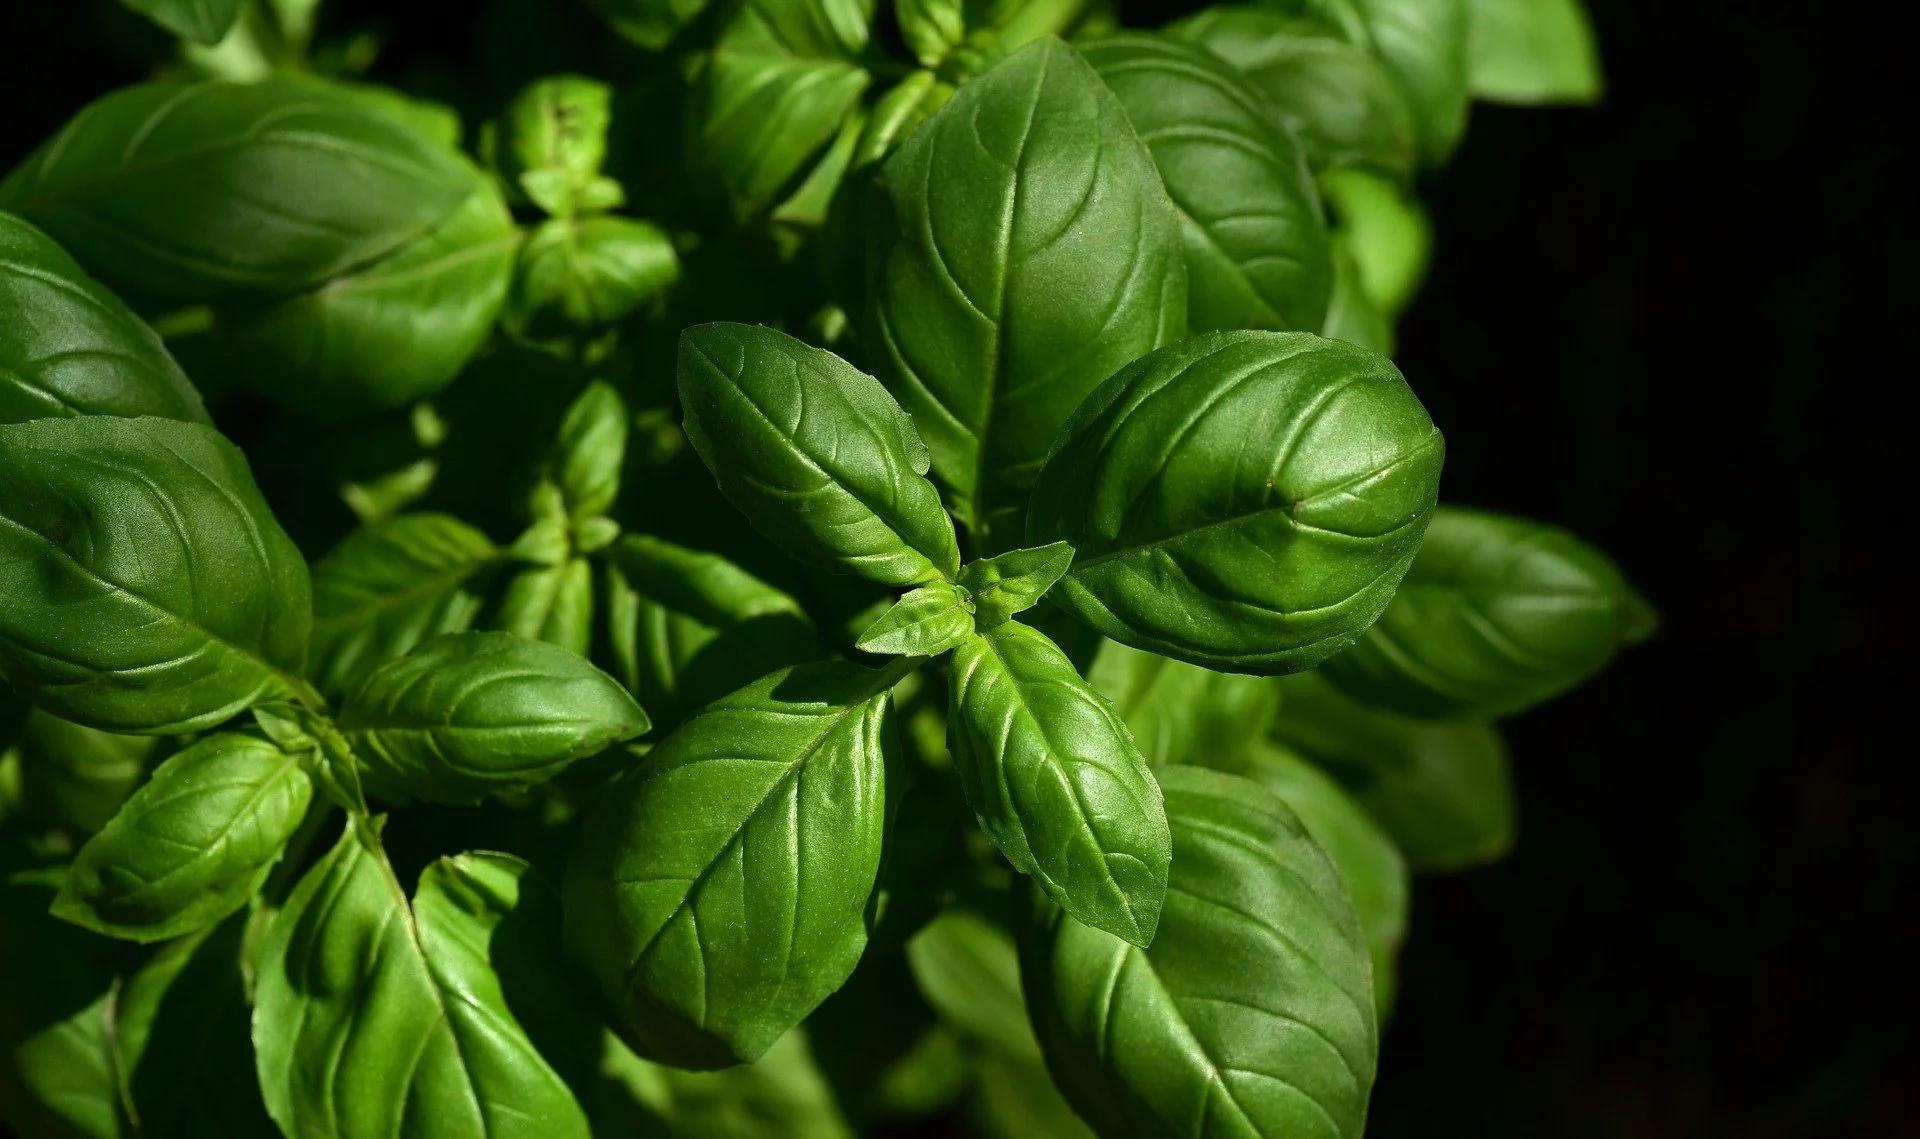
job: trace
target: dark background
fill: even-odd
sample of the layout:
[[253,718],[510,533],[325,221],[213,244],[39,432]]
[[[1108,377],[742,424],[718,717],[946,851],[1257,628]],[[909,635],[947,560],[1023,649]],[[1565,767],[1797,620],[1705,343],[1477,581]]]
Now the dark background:
[[[1914,634],[1911,572],[1872,542],[1912,508],[1875,512],[1869,488],[1911,483],[1911,395],[1915,194],[1911,172],[1896,169],[1913,128],[1905,101],[1870,90],[1901,75],[1868,26],[1787,5],[1591,0],[1610,85],[1603,107],[1553,110],[1478,107],[1458,157],[1421,187],[1437,223],[1436,265],[1401,327],[1400,363],[1449,437],[1448,497],[1561,522],[1612,552],[1665,614],[1663,633],[1589,686],[1510,725],[1521,803],[1521,840],[1501,865],[1419,885],[1398,1011],[1385,1037],[1372,1136],[1772,1137],[1910,1135],[1920,1114],[1914,1015],[1897,997],[1916,958],[1913,740],[1878,744],[1869,725],[1891,710],[1874,687],[1914,672],[1893,663]],[[83,6],[0,1],[1,167],[9,166],[99,91],[140,78],[141,68],[96,34]],[[577,22],[500,43],[459,32],[471,5],[333,3],[392,29],[388,61],[430,84],[456,60],[571,48]],[[1194,5],[1128,3],[1130,23]]]

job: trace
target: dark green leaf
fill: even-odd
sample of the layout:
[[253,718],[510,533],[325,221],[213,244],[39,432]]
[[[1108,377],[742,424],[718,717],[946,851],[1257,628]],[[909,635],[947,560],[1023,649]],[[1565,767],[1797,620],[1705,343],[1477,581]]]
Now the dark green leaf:
[[1320,23],[1253,8],[1215,7],[1172,26],[1169,33],[1204,47],[1238,69],[1266,97],[1280,121],[1298,135],[1315,170],[1358,164],[1403,177],[1415,166],[1416,150],[1413,116],[1406,97],[1388,70],[1362,46],[1349,42]]
[[394,801],[473,802],[488,794],[532,786],[551,778],[570,763],[646,731],[647,717],[618,683],[576,654],[546,642],[500,633],[460,633],[433,638],[373,672],[341,709],[337,722],[360,761],[369,792]]
[[1018,544],[1021,499],[1072,409],[1117,367],[1182,333],[1187,284],[1178,221],[1151,161],[1112,94],[1078,55],[1055,40],[1028,47],[965,86],[888,158],[879,176],[881,214],[872,221],[876,261],[868,334],[879,372],[919,425],[956,512],[987,553]]
[[1582,0],[1468,0],[1469,85],[1475,99],[1513,104],[1594,103],[1602,97],[1604,84],[1594,34]]
[[590,383],[569,408],[560,425],[553,474],[570,516],[578,521],[607,513],[618,496],[631,422],[625,402],[611,385],[598,381]]
[[679,382],[689,439],[713,472],[727,498],[762,531],[794,553],[892,586],[916,585],[956,576],[960,565],[955,534],[934,486],[923,477],[929,458],[913,423],[878,382],[831,354],[764,327],[710,323],[690,328],[681,336]]
[[685,548],[652,536],[627,535],[610,549],[607,610],[615,673],[648,710],[657,727],[670,728],[702,706],[772,669],[814,659],[823,654],[813,623],[797,600],[717,554]]
[[1107,1139],[1220,1136],[1355,1139],[1362,1134],[1376,1064],[1377,1034],[1366,945],[1338,873],[1283,802],[1248,780],[1192,767],[1162,769],[1174,845],[1173,871],[1159,937],[1145,951],[1054,911],[1040,914],[1022,937],[1023,978],[1037,1034],[1051,1070],[1068,1100]]
[[848,978],[867,941],[866,911],[875,886],[886,822],[885,769],[890,734],[888,689],[895,675],[837,662],[798,666],[771,674],[714,703],[676,729],[591,814],[568,869],[566,904],[569,945],[591,970],[623,1036],[644,1056],[680,1067],[711,1068],[755,1060]]
[[604,1065],[647,1110],[648,1117],[619,1133],[657,1135],[675,1139],[853,1139],[853,1135],[810,1051],[805,1030],[796,1029],[785,1034],[755,1062],[718,1071],[689,1072],[643,1060],[615,1043],[621,1054]]
[[224,39],[239,17],[243,6],[243,0],[121,0],[128,8],[141,13],[163,28],[186,40],[203,45],[213,45]]
[[1341,694],[1317,674],[1305,674],[1281,681],[1281,708],[1271,730],[1275,737],[1297,748],[1335,775],[1391,836],[1415,872],[1446,872],[1465,869],[1499,859],[1510,849],[1514,838],[1515,808],[1506,748],[1495,730],[1482,722],[1415,720],[1363,705]]
[[518,572],[507,585],[495,623],[500,630],[524,638],[548,642],[575,654],[585,655],[591,642],[594,599],[591,566],[586,558],[574,557],[554,566],[535,566]]
[[1300,145],[1287,129],[1275,122],[1259,91],[1211,53],[1173,39],[1134,34],[1098,40],[1082,48],[1083,54],[1119,99],[1153,158],[1179,214],[1188,279],[1188,323],[1190,331],[1254,328],[1318,331],[1324,320],[1333,274],[1326,222]]
[[1005,930],[974,911],[956,908],[947,910],[908,941],[906,951],[919,992],[947,1024],[968,1038],[1011,1058],[1038,1061],[1039,1048],[1029,1024],[1021,990],[1018,954],[1012,938]]
[[1014,550],[970,563],[962,569],[961,585],[973,595],[976,623],[981,630],[989,630],[1032,607],[1067,571],[1073,559],[1073,548],[1066,542],[1054,542],[1044,546]]
[[1152,354],[1119,373],[1081,406],[1034,488],[1029,540],[1067,539],[1076,548],[1076,564],[1050,596],[1109,638],[1217,670],[1275,674],[1310,667],[1350,643],[1380,614],[1411,561],[1434,505],[1443,452],[1441,436],[1399,372],[1385,358],[1306,333],[1211,333]]
[[202,423],[209,422],[199,396],[155,333],[114,296],[91,278],[52,241],[24,221],[0,212],[0,422],[17,422],[44,417],[95,414],[130,416],[149,415]]
[[967,31],[964,0],[895,0],[894,6],[903,41],[923,67],[934,68],[964,39]]
[[335,699],[353,689],[372,670],[437,634],[468,631],[478,613],[481,601],[470,588],[476,576],[496,564],[501,554],[484,534],[447,514],[401,514],[358,530],[315,565],[313,573],[314,622],[312,679],[323,694]]
[[168,758],[77,855],[52,909],[56,916],[110,936],[146,942],[176,937],[208,927],[237,910],[255,892],[306,813],[313,788],[298,759],[263,739],[221,732],[196,743]]
[[1422,158],[1429,164],[1441,164],[1450,156],[1464,133],[1468,115],[1468,74],[1469,0],[1351,0],[1363,23],[1368,45],[1403,91]]
[[1410,885],[1407,863],[1392,840],[1334,779],[1295,752],[1279,744],[1268,743],[1244,755],[1234,769],[1273,791],[1290,807],[1340,873],[1369,947],[1376,1004],[1382,1015],[1391,1007],[1394,989],[1395,960],[1406,932],[1410,902]]
[[708,7],[710,0],[588,0],[623,37],[644,48],[657,49],[664,47],[689,23]]
[[475,177],[473,192],[435,228],[379,260],[290,297],[221,307],[216,313],[216,329],[247,384],[274,401],[312,414],[339,416],[399,406],[444,388],[485,344],[506,299],[519,233],[494,188]]
[[268,1110],[286,1134],[307,1137],[382,1135],[548,1139],[589,1135],[586,1121],[571,1092],[537,1052],[508,1008],[488,956],[496,930],[517,904],[522,863],[503,855],[469,854],[439,861],[423,872],[411,908],[382,851],[350,825],[332,851],[306,874],[267,934],[255,997],[254,1034],[259,1079]]
[[474,191],[474,175],[458,157],[361,105],[297,83],[240,84],[214,81],[185,86],[150,84],[120,89],[90,104],[0,184],[0,208],[20,214],[44,229],[94,275],[115,288],[182,302],[304,289],[340,277],[428,232]]
[[1368,704],[1414,716],[1485,719],[1513,714],[1573,688],[1606,666],[1621,647],[1647,637],[1655,621],[1651,610],[1607,556],[1562,529],[1513,516],[1449,506],[1438,509],[1418,555],[1388,609],[1354,646],[1326,662],[1321,671],[1328,680]]
[[933,656],[957,646],[974,632],[973,605],[967,594],[951,583],[940,582],[913,590],[891,607],[863,632],[857,644],[858,649],[869,653],[914,656]]
[[1142,946],[1152,941],[1166,885],[1169,840],[1159,790],[1130,734],[1105,700],[1080,677],[1064,654],[1046,636],[1015,621],[965,641],[954,653],[951,729],[955,761],[970,803],[990,837],[1018,871],[1033,876],[1051,898],[1084,921]]
[[154,737],[114,734],[72,723],[35,708],[27,714],[20,729],[22,807],[35,822],[89,835],[101,829],[141,783],[153,764],[160,741]]
[[241,453],[209,428],[164,419],[92,416],[0,426],[0,597],[0,673],[28,698],[63,717],[114,731],[177,732],[219,723],[264,697],[300,694],[311,619],[308,567],[261,500]]
[[562,327],[593,330],[626,318],[678,279],[680,265],[670,236],[651,223],[623,217],[603,216],[578,219],[551,218],[534,231],[522,249],[515,279],[513,302],[515,318],[536,333]]
[[1261,739],[1276,702],[1270,683],[1260,678],[1217,672],[1103,639],[1086,677],[1113,705],[1150,765],[1189,764],[1220,767]]

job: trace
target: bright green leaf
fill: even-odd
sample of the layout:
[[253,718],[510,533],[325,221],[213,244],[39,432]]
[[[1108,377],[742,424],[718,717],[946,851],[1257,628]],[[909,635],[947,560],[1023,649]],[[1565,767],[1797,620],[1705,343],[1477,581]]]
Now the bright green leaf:
[[1595,36],[1583,0],[1469,0],[1469,80],[1473,97],[1492,102],[1517,104],[1594,103],[1602,97],[1604,84]]
[[962,569],[960,584],[971,593],[975,609],[975,622],[980,631],[990,630],[1032,607],[1064,576],[1073,561],[1073,549],[1067,542],[1054,542],[1043,546],[1015,550],[969,563]]
[[955,647],[974,632],[973,603],[964,591],[949,582],[939,582],[910,591],[860,635],[857,648],[870,653],[915,656],[933,656]]

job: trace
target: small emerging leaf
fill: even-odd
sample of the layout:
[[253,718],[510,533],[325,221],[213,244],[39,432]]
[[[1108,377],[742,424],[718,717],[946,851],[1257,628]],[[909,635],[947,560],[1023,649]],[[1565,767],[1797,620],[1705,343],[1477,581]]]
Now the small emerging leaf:
[[974,628],[973,605],[964,589],[947,582],[940,582],[913,590],[889,609],[862,634],[856,647],[870,653],[912,656],[932,656],[954,647],[970,636]]
[[1042,546],[1016,550],[972,562],[963,567],[959,583],[972,594],[976,627],[983,632],[989,631],[1036,604],[1066,573],[1072,564],[1074,552],[1070,542],[1058,541]]

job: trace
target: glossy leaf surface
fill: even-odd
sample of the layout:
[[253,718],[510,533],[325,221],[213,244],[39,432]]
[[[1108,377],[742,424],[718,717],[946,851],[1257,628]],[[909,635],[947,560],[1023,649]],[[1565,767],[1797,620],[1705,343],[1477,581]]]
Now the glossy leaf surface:
[[370,792],[395,801],[472,802],[490,793],[523,788],[545,781],[575,761],[645,731],[647,716],[618,683],[576,654],[557,646],[504,633],[462,633],[435,637],[373,672],[340,710],[337,723],[362,763],[362,775]]
[[1382,357],[1307,333],[1211,333],[1152,354],[1119,373],[1079,409],[1035,487],[1028,540],[1067,539],[1076,548],[1076,563],[1051,596],[1102,634],[1137,647],[1223,671],[1271,673],[1306,669],[1352,642],[1382,611],[1416,551],[1435,501],[1443,449],[1440,435],[1398,371]]
[[[1118,102],[1082,59],[1060,42],[1048,41],[1023,49],[965,86],[904,142],[881,168],[870,332],[876,368],[919,426],[954,508],[988,553],[1017,543],[1020,500],[1063,422],[1086,395],[1120,365],[1181,334],[1187,293],[1178,222],[1151,160]],[[1004,539],[985,533],[996,524]]]
[[1177,1136],[1355,1139],[1363,1130],[1376,1063],[1377,1035],[1366,946],[1338,873],[1285,804],[1245,779],[1195,768],[1173,767],[1162,770],[1174,843],[1173,868],[1161,930],[1152,948],[1142,950],[1055,912],[1040,915],[1022,938],[1023,975],[1034,1024],[1051,1071],[1067,1098],[1103,1137],[1153,1139]]
[[973,603],[965,593],[950,583],[941,582],[913,590],[902,598],[862,633],[856,647],[870,653],[915,656],[932,656],[955,647],[974,633]]
[[209,428],[164,419],[91,416],[0,426],[0,597],[0,673],[35,702],[63,717],[110,730],[141,732],[183,731],[224,721],[260,698],[299,692],[311,621],[308,567],[262,501],[241,453]]
[[1066,542],[1054,542],[1043,546],[1013,550],[969,563],[962,570],[960,584],[971,593],[975,609],[975,622],[982,631],[990,630],[1032,607],[1065,575],[1073,560],[1073,549]]
[[955,652],[952,664],[951,734],[954,758],[970,803],[988,835],[1018,870],[1034,877],[1049,896],[1081,920],[1142,946],[1152,941],[1166,885],[1169,843],[1159,788],[1128,731],[1104,699],[1079,676],[1066,656],[1044,635],[1015,621],[966,640]]
[[676,729],[590,815],[567,871],[566,914],[569,945],[593,976],[622,1036],[643,1056],[680,1067],[713,1068],[756,1059],[849,977],[867,941],[866,910],[875,886],[886,822],[885,771],[889,729],[888,675],[836,661],[777,671],[715,702]]

